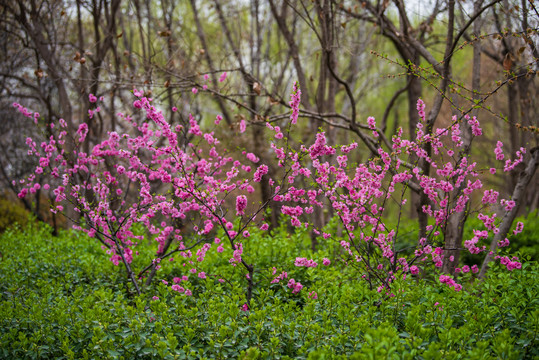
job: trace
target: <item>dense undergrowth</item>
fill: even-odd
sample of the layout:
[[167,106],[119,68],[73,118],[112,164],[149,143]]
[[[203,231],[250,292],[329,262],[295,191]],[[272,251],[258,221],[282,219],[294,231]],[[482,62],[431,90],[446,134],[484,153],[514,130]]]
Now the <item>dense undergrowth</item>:
[[[142,297],[131,295],[125,273],[111,263],[94,240],[73,232],[64,232],[54,238],[48,226],[31,224],[25,228],[8,230],[0,236],[0,359],[34,358],[81,359],[225,358],[390,359],[514,359],[539,357],[539,330],[538,267],[536,262],[524,262],[522,269],[510,272],[498,269],[496,264],[485,281],[472,283],[463,278],[464,289],[460,292],[438,285],[426,275],[397,280],[392,290],[395,297],[382,299],[352,268],[343,266],[333,250],[312,254],[309,249],[309,239],[306,233],[291,233],[284,227],[267,234],[253,233],[250,245],[259,265],[253,299],[245,312],[245,282],[242,273],[210,250],[204,265],[208,270],[204,279],[194,274],[188,279],[192,297],[172,290],[161,281],[174,282],[175,266],[167,266]],[[297,268],[293,266],[294,256],[307,256],[320,262],[324,256],[332,259],[331,265],[315,268]],[[274,269],[268,267],[276,261],[288,265],[277,271],[288,271],[288,280],[271,284]],[[305,288],[295,295],[286,285],[289,278],[300,279]]]

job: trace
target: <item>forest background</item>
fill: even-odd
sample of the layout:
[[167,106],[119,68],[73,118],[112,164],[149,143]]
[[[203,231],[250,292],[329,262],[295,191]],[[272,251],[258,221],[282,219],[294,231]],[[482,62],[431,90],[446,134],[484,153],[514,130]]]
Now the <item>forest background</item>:
[[[26,152],[25,137],[37,134],[39,129],[21,128],[22,119],[13,113],[11,103],[24,100],[25,107],[39,110],[46,124],[63,117],[72,129],[82,122],[87,123],[90,131],[84,146],[87,150],[107,136],[107,132],[127,130],[115,115],[133,103],[130,94],[134,88],[144,91],[162,108],[171,124],[188,124],[189,113],[195,114],[203,127],[212,128],[215,115],[222,114],[226,125],[215,128],[215,134],[234,139],[228,146],[241,148],[253,153],[270,166],[270,175],[277,171],[271,163],[271,151],[265,145],[263,130],[266,121],[282,126],[288,115],[288,96],[296,79],[302,91],[300,121],[301,137],[292,140],[309,143],[320,128],[325,131],[330,145],[358,141],[363,151],[356,161],[368,160],[375,142],[366,129],[367,116],[375,117],[385,138],[390,139],[400,127],[414,135],[418,119],[415,103],[421,97],[427,105],[429,126],[447,126],[454,114],[477,116],[485,129],[485,136],[470,149],[482,165],[492,162],[494,144],[501,139],[513,157],[521,146],[533,149],[537,140],[537,9],[533,1],[493,1],[349,2],[329,1],[315,2],[236,1],[144,2],[138,1],[10,2],[2,6],[1,109],[1,174],[3,197],[12,199],[20,190],[11,181],[23,178],[34,170]],[[42,189],[21,204],[39,218],[55,223],[61,221],[48,212],[50,195]],[[488,180],[502,187],[504,197],[511,196],[520,167],[509,173],[497,173]],[[534,179],[526,192],[520,212],[533,211],[539,205],[539,196]],[[106,97],[97,116],[89,118],[89,94]],[[421,217],[421,199],[415,194],[407,212],[412,217]],[[313,216],[316,226],[327,222],[329,216],[317,211]],[[238,138],[240,120],[247,123],[247,134]],[[262,186],[260,193],[261,201],[269,198],[269,188]],[[224,71],[229,75],[225,83],[217,80]],[[272,221],[275,226],[278,209],[274,208]]]
[[[435,128],[450,128],[456,119],[476,116],[481,122],[483,136],[472,142],[472,124],[461,121],[464,146],[457,159],[471,158],[478,163],[486,186],[498,189],[501,198],[518,200],[510,212],[500,206],[495,209],[508,231],[517,215],[528,219],[528,238],[513,242],[512,251],[524,250],[528,260],[537,260],[537,245],[533,235],[539,198],[537,175],[537,88],[539,11],[533,0],[511,1],[331,1],[143,1],[95,0],[91,1],[12,1],[1,4],[0,69],[0,182],[3,229],[15,222],[27,223],[26,212],[52,225],[54,235],[81,220],[74,207],[66,206],[64,214],[49,211],[57,194],[40,186],[25,197],[19,196],[23,184],[12,180],[31,177],[37,164],[28,154],[27,137],[45,140],[52,134],[28,125],[28,119],[13,110],[14,101],[39,112],[40,125],[54,124],[62,118],[71,134],[84,122],[89,130],[80,147],[86,153],[108,138],[110,132],[128,133],[131,128],[117,117],[118,112],[129,113],[138,125],[146,121],[146,114],[133,111],[134,88],[160,108],[170,126],[192,127],[191,114],[204,131],[212,131],[228,150],[251,153],[268,167],[268,178],[277,178],[283,173],[275,159],[275,149],[267,146],[273,135],[267,134],[267,123],[285,129],[290,118],[289,96],[296,81],[302,94],[296,128],[286,136],[291,148],[313,143],[319,130],[324,131],[329,147],[357,142],[359,150],[349,155],[349,163],[359,164],[377,158],[379,146],[390,151],[389,141],[402,129],[407,136],[415,137],[421,118],[418,114],[418,99],[426,103],[425,125],[427,134]],[[419,239],[426,237],[430,219],[422,209],[430,203],[427,195],[411,180],[409,202],[388,206],[384,216],[397,222],[401,213],[407,232],[403,244],[415,246]],[[464,211],[449,217],[444,227],[444,256],[442,273],[453,275],[456,266],[479,261],[468,257],[460,259],[463,243],[477,222]],[[272,234],[285,234],[294,230],[280,216],[282,205],[272,201],[275,190],[265,182],[258,183],[247,209],[253,211],[263,204]],[[336,239],[346,232],[346,227],[334,224],[335,213],[329,206],[316,208],[306,217],[316,230],[329,226]],[[518,159],[520,148],[528,149],[522,161],[510,171],[487,172],[496,162],[495,148],[500,140],[511,161]],[[325,250],[326,243],[314,231],[305,234],[311,252]],[[191,224],[200,225],[203,221],[195,217],[191,222],[174,224],[185,237],[197,235]],[[412,156],[410,160],[422,173],[434,174],[429,162]],[[35,183],[45,184],[51,180],[44,175],[35,177]],[[166,191],[166,185],[153,183],[153,192]],[[186,132],[181,144],[190,143],[195,136]],[[376,137],[367,118],[376,117]],[[496,248],[500,239],[489,236],[490,245]],[[249,281],[246,305],[250,301],[253,284]],[[217,116],[223,119],[219,126],[214,122]],[[470,203],[481,203],[478,195]],[[332,250],[335,257],[347,256]],[[93,103],[99,99],[99,112]]]

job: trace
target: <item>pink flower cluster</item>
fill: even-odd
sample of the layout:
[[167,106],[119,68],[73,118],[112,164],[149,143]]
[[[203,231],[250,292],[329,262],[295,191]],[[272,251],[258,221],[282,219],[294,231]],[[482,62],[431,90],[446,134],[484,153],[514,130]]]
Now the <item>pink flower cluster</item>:
[[486,246],[483,246],[480,248],[475,245],[482,239],[486,239],[488,236],[488,231],[484,230],[485,231],[474,230],[476,229],[473,230],[474,236],[471,240],[466,240],[463,245],[467,248],[470,253],[474,254],[478,254],[486,250]]
[[461,290],[462,290],[462,285],[456,283],[452,277],[445,275],[440,275],[439,279],[440,283],[445,284],[449,286],[454,288],[454,290],[458,292]]
[[498,200],[499,193],[498,192],[491,189],[489,190],[485,190],[484,193],[482,200],[482,203],[486,205],[487,204],[496,204]]
[[289,280],[288,285],[287,283],[288,288],[293,289],[292,293],[295,294],[299,293],[302,290],[303,286],[300,282],[296,282],[293,278]]
[[496,147],[494,151],[496,156],[496,160],[503,160],[504,158],[504,154],[502,148],[503,144],[501,141],[497,141]]
[[[271,284],[278,283],[282,280],[286,279],[288,276],[287,272],[284,271],[276,277],[271,281]],[[273,275],[275,275],[277,271],[275,267],[273,269]]]
[[253,176],[253,181],[256,182],[260,182],[262,181],[262,177],[268,173],[269,169],[267,165],[263,164],[258,167]]
[[510,245],[510,241],[506,238],[503,240],[499,241],[497,245],[499,246],[497,247],[506,247]]
[[475,116],[474,116],[471,120],[467,114],[465,118],[468,120],[468,123],[471,127],[472,131],[472,134],[475,136],[481,136],[482,134],[482,130],[478,121]]
[[504,206],[505,211],[509,212],[510,211],[516,206],[516,202],[514,200],[510,200],[502,199],[500,202],[501,205]]
[[508,160],[510,159],[506,160],[504,167],[504,171],[506,172],[511,171],[519,164],[523,162],[523,156],[526,152],[526,149],[521,147],[519,151],[516,152],[516,158],[514,161]]
[[462,266],[462,268],[458,268],[458,266],[455,270],[456,275],[457,274],[461,272],[464,273],[469,273],[470,271],[475,274],[475,273],[479,272],[479,270],[478,266],[474,264],[471,268],[467,265]]
[[234,266],[236,266],[236,265],[241,263],[242,261],[243,247],[242,243],[236,243],[235,245],[235,249],[233,253],[233,257],[228,261]]
[[254,163],[258,163],[260,160],[255,154],[251,153],[247,153],[246,156],[246,158]]
[[523,265],[519,262],[517,257],[513,257],[512,259],[506,256],[496,256],[495,259],[499,259],[501,264],[505,266],[506,266],[507,270],[511,271],[515,269],[521,269]]
[[291,124],[296,124],[298,119],[299,113],[299,107],[301,100],[301,90],[297,82],[295,82],[293,86],[293,89],[291,95],[291,100],[289,104],[292,110],[291,117],[290,115]]
[[236,199],[236,215],[238,216],[245,215],[245,209],[247,205],[247,199],[245,195],[238,195]]
[[318,264],[313,260],[312,259],[308,260],[307,258],[297,257],[296,258],[294,264],[297,267],[310,267],[314,268],[317,267]]
[[516,235],[522,232],[524,228],[524,224],[521,222],[517,222],[517,224],[515,230],[513,232],[514,235]]
[[425,107],[426,107],[422,99],[418,99],[417,102],[416,107],[418,114],[418,115],[423,122],[425,121]]

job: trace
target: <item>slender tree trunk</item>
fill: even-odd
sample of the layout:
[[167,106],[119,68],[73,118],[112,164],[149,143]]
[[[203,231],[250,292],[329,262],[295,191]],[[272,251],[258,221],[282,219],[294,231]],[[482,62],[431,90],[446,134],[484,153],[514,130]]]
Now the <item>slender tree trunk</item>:
[[511,198],[517,204],[510,211],[506,212],[499,227],[498,226],[499,232],[494,237],[490,245],[489,253],[487,255],[484,260],[478,278],[484,278],[490,262],[494,257],[499,242],[506,237],[518,212],[520,206],[521,206],[526,189],[534,175],[539,164],[539,147],[536,147],[530,151],[531,157],[528,162],[524,171],[520,173]]
[[[455,269],[459,264],[464,226],[467,218],[467,210],[449,215],[445,229],[444,236],[445,245],[442,272],[449,274],[453,274]],[[472,99],[476,100],[480,98],[481,50],[481,43],[477,40],[473,45],[472,91]],[[469,155],[473,138],[470,125],[465,119],[461,124],[463,146],[459,154],[459,163],[465,157]],[[480,17],[473,23],[473,31],[476,36],[479,36],[481,32],[481,19]],[[464,184],[461,188],[455,190],[452,196],[454,202],[462,193]],[[483,0],[479,0],[474,3],[474,12],[477,13],[482,7]],[[477,116],[477,109],[473,109],[471,116]]]

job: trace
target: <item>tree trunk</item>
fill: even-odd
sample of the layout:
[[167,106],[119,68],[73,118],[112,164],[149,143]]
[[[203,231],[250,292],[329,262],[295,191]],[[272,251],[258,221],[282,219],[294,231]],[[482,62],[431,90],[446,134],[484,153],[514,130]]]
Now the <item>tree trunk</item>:
[[490,245],[490,250],[484,260],[478,277],[482,279],[485,275],[490,263],[495,256],[495,252],[498,246],[498,242],[505,238],[507,235],[522,203],[523,197],[525,193],[526,189],[534,175],[536,170],[539,165],[539,147],[536,147],[530,151],[531,157],[528,162],[524,171],[521,172],[519,176],[511,198],[516,204],[510,211],[506,212],[499,227],[498,226],[499,232],[494,237]]

